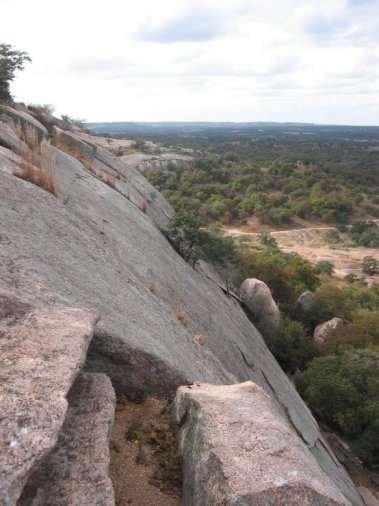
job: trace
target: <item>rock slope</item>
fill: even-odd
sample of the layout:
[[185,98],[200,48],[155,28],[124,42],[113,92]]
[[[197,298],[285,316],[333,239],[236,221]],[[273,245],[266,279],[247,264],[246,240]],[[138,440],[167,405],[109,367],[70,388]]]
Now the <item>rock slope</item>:
[[[13,173],[21,160],[8,149],[18,150],[20,141],[13,120],[8,115],[6,123],[0,123],[0,223],[0,291],[22,298],[25,303],[36,308],[62,304],[77,308],[90,307],[100,311],[102,318],[96,326],[87,359],[86,370],[94,372],[103,372],[109,375],[116,390],[122,394],[152,383],[157,393],[174,393],[177,386],[194,381],[223,384],[252,380],[263,388],[274,400],[277,406],[317,459],[320,465],[353,504],[361,504],[361,500],[348,476],[325,442],[313,417],[265,345],[261,336],[247,318],[237,302],[225,295],[219,285],[191,268],[172,248],[160,231],[173,211],[163,197],[136,171],[124,166],[122,162],[96,145],[96,139],[77,132],[63,133],[56,131],[56,143],[66,150],[54,148],[55,172],[58,188],[58,199],[31,183],[17,178]],[[179,322],[178,313],[187,316]]]

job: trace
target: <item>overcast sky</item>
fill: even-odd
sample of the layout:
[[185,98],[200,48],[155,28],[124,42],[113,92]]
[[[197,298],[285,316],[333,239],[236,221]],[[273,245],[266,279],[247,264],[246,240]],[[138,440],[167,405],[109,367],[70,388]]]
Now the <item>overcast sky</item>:
[[302,121],[320,123],[379,125],[379,0],[64,0],[1,0],[1,41],[29,53],[33,61],[24,72],[20,72],[12,85],[12,91],[17,100],[34,103],[50,103],[55,105],[57,114],[66,114],[92,121]]

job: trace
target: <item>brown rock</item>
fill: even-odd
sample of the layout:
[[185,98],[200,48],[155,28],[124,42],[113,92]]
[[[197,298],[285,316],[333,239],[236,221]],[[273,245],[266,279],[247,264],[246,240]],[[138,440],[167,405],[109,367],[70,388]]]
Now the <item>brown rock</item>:
[[205,384],[179,388],[174,405],[175,422],[179,425],[178,441],[183,457],[183,502],[184,506],[210,504],[243,506],[287,505],[346,505],[351,504],[322,470],[306,446],[298,437],[286,420],[282,417],[270,397],[257,385],[251,381],[240,384],[228,386],[217,386]]
[[25,305],[21,303],[15,306],[17,312],[11,315],[4,303],[6,317],[0,320],[0,401],[2,415],[0,425],[0,504],[11,505],[15,504],[29,475],[56,444],[58,433],[64,421],[67,408],[66,396],[85,360],[87,350],[97,318],[97,313],[91,310],[52,306],[47,309],[40,309],[21,315]]

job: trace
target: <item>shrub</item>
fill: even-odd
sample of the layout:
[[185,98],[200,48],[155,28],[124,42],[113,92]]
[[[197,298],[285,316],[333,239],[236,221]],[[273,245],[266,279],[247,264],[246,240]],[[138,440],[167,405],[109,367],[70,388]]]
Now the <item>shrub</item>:
[[320,282],[318,276],[314,273],[314,269],[311,263],[303,259],[297,254],[276,251],[268,248],[267,250],[256,253],[246,252],[240,252],[238,255],[239,267],[241,274],[244,279],[254,277],[263,281],[268,285],[272,293],[274,299],[281,304],[281,308],[284,309],[294,302],[301,293],[308,290],[314,291]]
[[267,345],[270,350],[284,370],[290,373],[295,373],[298,369],[303,370],[306,366],[318,353],[310,338],[306,336],[304,329],[300,323],[287,318],[283,318],[278,328],[262,328],[261,331]]
[[367,275],[372,276],[379,273],[379,262],[375,258],[370,255],[368,256],[363,257],[362,262],[362,272]]
[[142,439],[143,433],[143,425],[141,421],[137,420],[131,420],[128,425],[125,432],[125,436],[127,441],[139,441]]
[[379,232],[377,224],[373,221],[368,221],[360,220],[354,222],[351,227],[349,231],[349,235],[356,245],[360,246],[369,247],[379,247]]
[[202,220],[192,213],[182,212],[178,212],[170,219],[163,232],[179,254],[194,267],[197,260],[201,259],[209,261],[217,266],[226,267],[229,263],[234,261],[234,244],[232,238],[224,238],[201,229],[202,224]]
[[331,355],[340,353],[357,348],[366,348],[374,343],[374,337],[370,335],[362,328],[353,324],[348,324],[337,328],[329,332],[326,340],[320,348],[321,355]]
[[366,349],[358,349],[359,350],[346,351],[340,354],[315,358],[308,369],[300,378],[297,383],[301,394],[320,417],[334,428],[340,431],[342,435],[348,438],[357,454],[368,465],[379,464],[379,353]]
[[315,291],[312,304],[309,310],[298,310],[296,315],[303,323],[309,333],[313,333],[314,328],[319,324],[329,320],[334,317],[338,317],[350,321],[354,310],[358,308],[358,304],[345,292],[335,285],[329,284],[324,284]]
[[334,272],[334,266],[331,262],[324,260],[317,262],[314,268],[316,274],[323,274],[331,277]]

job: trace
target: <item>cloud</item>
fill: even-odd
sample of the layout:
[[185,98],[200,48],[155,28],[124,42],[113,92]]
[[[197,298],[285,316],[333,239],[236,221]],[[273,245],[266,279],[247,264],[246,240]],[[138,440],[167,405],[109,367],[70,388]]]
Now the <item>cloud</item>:
[[137,32],[137,38],[141,40],[162,43],[189,42],[201,42],[214,39],[226,33],[227,30],[225,13],[219,10],[199,6],[195,6],[187,10],[180,15],[156,26],[149,24],[142,25]]
[[100,59],[86,59],[71,63],[67,68],[68,72],[76,74],[81,74],[106,73],[118,71],[123,67],[124,64],[125,63],[119,60],[107,59],[104,60]]

